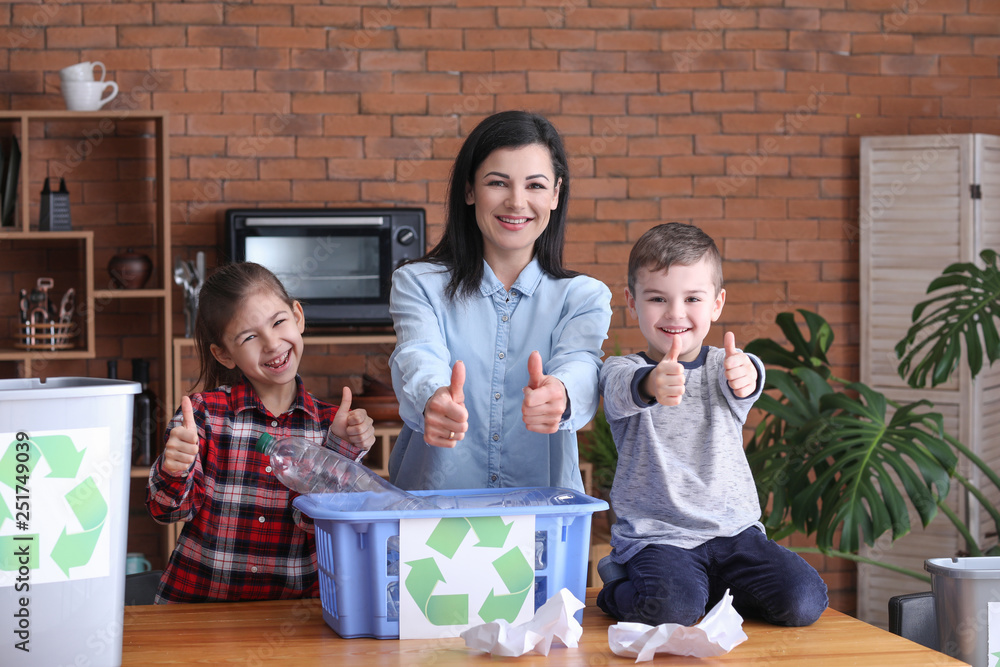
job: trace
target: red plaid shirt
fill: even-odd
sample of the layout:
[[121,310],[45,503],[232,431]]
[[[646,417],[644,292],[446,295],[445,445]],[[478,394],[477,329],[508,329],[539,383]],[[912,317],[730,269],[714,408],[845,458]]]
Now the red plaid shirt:
[[[276,417],[269,413],[247,381],[191,396],[194,417],[198,428],[200,454],[186,476],[171,477],[162,472],[160,459],[151,467],[146,503],[151,516],[159,523],[186,521],[158,588],[156,602],[231,601],[317,597],[318,591],[314,537],[299,511],[290,504],[295,495],[270,472],[269,458],[255,450],[256,440],[264,431],[276,437],[295,436],[321,443],[338,408],[320,401],[304,390],[301,379],[296,377],[297,394],[288,412]],[[165,432],[182,423],[179,409]],[[338,452],[353,459],[360,457],[361,449]]]

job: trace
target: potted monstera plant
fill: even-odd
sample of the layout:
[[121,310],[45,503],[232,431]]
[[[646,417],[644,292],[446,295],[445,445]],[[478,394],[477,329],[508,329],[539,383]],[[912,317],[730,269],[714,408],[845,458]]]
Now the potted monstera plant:
[[[602,407],[597,410],[589,430],[579,432],[579,446],[581,455],[593,465],[593,484],[599,496],[610,504],[610,492],[614,479],[618,457],[617,449],[608,423]],[[616,521],[615,508],[611,507],[606,511],[607,523],[607,533]]]
[[[776,320],[787,341],[787,348],[770,339],[756,339],[745,347],[769,365],[765,394],[755,405],[765,413],[747,447],[769,533],[778,540],[796,531],[815,536],[815,551],[890,568],[927,581],[922,573],[861,557],[857,552],[862,542],[869,545],[888,532],[894,540],[910,530],[909,507],[913,507],[925,527],[938,512],[945,514],[964,538],[969,555],[991,555],[999,550],[995,545],[987,550],[978,544],[964,522],[944,502],[952,483],[960,484],[983,505],[1000,531],[1000,511],[956,469],[959,457],[965,457],[1000,489],[1000,477],[970,449],[943,430],[943,418],[926,399],[902,404],[863,384],[834,376],[827,354],[835,339],[830,325],[816,313],[800,310],[805,325],[800,327],[794,313],[781,313]],[[983,267],[968,262],[951,265],[927,287],[931,297],[914,307],[912,325],[895,350],[901,359],[898,372],[915,388],[943,383],[957,367],[964,348],[973,377],[982,369],[984,356],[991,363],[1000,357],[1000,340],[995,323],[1000,316],[1000,272],[995,251],[982,252]]]

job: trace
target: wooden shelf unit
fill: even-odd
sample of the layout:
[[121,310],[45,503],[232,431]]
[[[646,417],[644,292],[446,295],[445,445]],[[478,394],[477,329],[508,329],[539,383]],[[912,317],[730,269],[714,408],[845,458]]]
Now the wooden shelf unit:
[[[0,110],[0,132],[17,136],[20,152],[17,204],[14,226],[0,228],[0,257],[43,256],[48,260],[28,267],[28,259],[0,263],[0,275],[10,273],[15,302],[7,317],[6,337],[0,334],[0,361],[17,361],[17,377],[49,375],[49,364],[63,360],[98,358],[97,323],[109,306],[150,299],[159,322],[154,323],[158,343],[149,355],[157,363],[158,381],[151,387],[158,397],[172,396],[172,273],[168,112],[129,110],[82,112],[61,110]],[[27,350],[15,348],[18,316],[17,289],[35,287],[27,278],[54,274],[64,277],[53,286],[54,295],[63,295],[68,287],[76,288],[76,320],[78,331],[73,350]],[[109,256],[123,251],[135,232],[146,239],[154,267],[150,288],[132,290],[115,289],[95,256]],[[71,231],[40,231],[38,223],[41,184],[50,176],[65,177],[71,196]],[[79,210],[94,206],[86,197],[90,187],[112,194],[112,202],[101,202],[106,209],[114,209],[111,223],[92,224]],[[151,204],[153,213],[146,220],[121,220],[135,216],[135,211]],[[67,247],[76,259],[63,265],[59,260]],[[141,467],[132,469],[133,478],[149,472]],[[115,164],[113,174],[100,173],[110,163]],[[161,406],[156,417],[162,422],[168,417]],[[123,189],[138,185],[139,196]],[[147,192],[153,201],[141,198]],[[92,178],[94,171],[103,178]]]
[[[7,231],[11,228],[0,228],[0,257],[4,266],[13,274],[20,275],[28,272],[27,267],[16,266],[14,261],[7,261],[7,256],[30,254],[26,247],[34,247],[36,252],[42,252],[41,247],[55,247],[75,248],[73,254],[78,255],[83,265],[74,273],[85,272],[83,285],[75,285],[77,292],[77,310],[85,314],[82,323],[77,319],[78,332],[74,340],[75,348],[66,350],[24,350],[15,347],[17,327],[9,326],[9,334],[0,343],[0,361],[18,361],[21,365],[20,377],[32,377],[32,361],[52,361],[62,359],[88,359],[94,357],[95,339],[93,318],[95,298],[92,279],[94,235],[93,231],[46,232],[30,231]],[[36,285],[31,281],[18,283],[12,293],[16,295],[17,288],[22,287],[29,290]],[[67,285],[57,283],[55,294],[64,293]],[[41,273],[35,269],[32,274],[40,277]],[[15,296],[15,312],[18,307]]]

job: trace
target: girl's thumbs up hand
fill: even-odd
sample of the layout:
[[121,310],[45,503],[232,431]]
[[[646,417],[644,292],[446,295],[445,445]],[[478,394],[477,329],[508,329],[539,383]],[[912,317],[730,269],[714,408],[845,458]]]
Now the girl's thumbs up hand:
[[674,335],[671,345],[671,349],[665,353],[663,358],[645,380],[647,395],[654,397],[658,403],[667,406],[675,406],[680,404],[685,390],[685,379],[683,366],[678,360],[682,347],[678,338]]
[[342,401],[330,427],[333,433],[342,439],[367,452],[374,443],[375,439],[373,421],[364,409],[351,409],[352,395],[350,388],[345,386],[342,392]]
[[749,397],[756,388],[758,376],[757,370],[747,354],[736,348],[734,332],[725,332],[724,341],[725,352],[724,367],[727,382],[737,398]]
[[184,396],[181,400],[182,423],[171,430],[161,458],[161,469],[167,474],[173,476],[179,476],[190,470],[199,452],[199,441],[197,427],[193,414],[193,408],[189,397]]

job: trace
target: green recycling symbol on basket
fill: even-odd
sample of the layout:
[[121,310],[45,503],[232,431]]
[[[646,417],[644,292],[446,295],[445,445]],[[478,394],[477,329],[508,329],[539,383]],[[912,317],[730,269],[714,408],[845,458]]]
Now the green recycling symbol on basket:
[[[101,486],[107,486],[107,478],[95,474],[94,466],[82,465],[88,447],[78,448],[73,436],[61,434],[33,434],[26,439],[22,433],[11,439],[5,448],[0,445],[0,579],[7,572],[19,571],[25,564],[20,554],[30,554],[27,565],[34,583],[72,579],[71,570],[91,564],[108,520],[109,506]],[[106,429],[80,429],[84,441],[106,441]]]
[[[452,574],[467,573],[470,566],[474,569],[477,564],[469,562],[484,558],[502,582],[503,591],[491,586],[477,612],[479,619],[471,622],[489,622],[502,619],[512,622],[516,619],[534,586],[534,570],[519,546],[507,544],[514,520],[531,519],[529,535],[533,534],[533,517],[517,517],[506,523],[501,516],[480,517],[448,517],[439,519],[424,544],[445,559],[439,564],[437,557],[427,557],[404,561],[411,569],[405,579],[406,590],[429,622],[435,626],[466,625],[470,623],[470,595],[466,593],[434,594],[440,583],[447,582]],[[471,531],[478,541],[464,546],[465,557],[457,561],[455,557]]]

